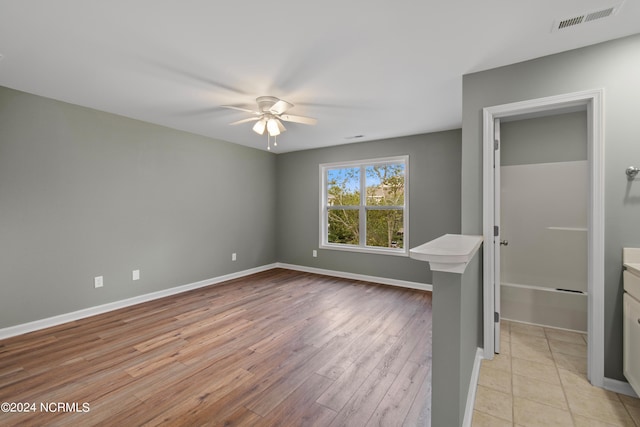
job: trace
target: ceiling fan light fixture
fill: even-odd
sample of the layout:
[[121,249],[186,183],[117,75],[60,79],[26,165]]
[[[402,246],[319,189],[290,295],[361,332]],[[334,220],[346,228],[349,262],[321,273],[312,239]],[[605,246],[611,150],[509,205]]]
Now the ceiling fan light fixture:
[[[243,119],[230,123],[232,125],[236,125],[253,121],[256,121],[252,128],[254,132],[260,135],[267,133],[267,150],[277,146],[276,136],[279,135],[287,130],[282,121],[310,125],[315,125],[318,121],[313,118],[287,114],[283,114],[295,106],[288,102],[272,96],[261,96],[255,99],[258,106],[258,111],[233,105],[223,105],[222,107],[249,113],[254,117]],[[270,141],[273,136],[273,143]]]
[[281,133],[280,126],[285,127],[276,119],[272,118],[267,121],[266,127],[267,125],[267,130],[270,136],[276,136],[280,134]]
[[267,124],[265,120],[264,119],[260,119],[253,127],[253,131],[259,134],[259,135],[263,135],[265,131],[265,128]]

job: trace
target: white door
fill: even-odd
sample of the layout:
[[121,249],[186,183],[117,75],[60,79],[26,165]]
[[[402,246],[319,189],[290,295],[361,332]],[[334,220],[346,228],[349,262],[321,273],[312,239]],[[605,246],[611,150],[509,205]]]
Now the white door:
[[500,198],[501,191],[500,172],[500,119],[494,119],[494,177],[494,220],[493,218],[494,229],[493,248],[494,254],[493,258],[494,262],[494,328],[494,353],[500,353],[500,302],[501,268],[500,261],[501,259],[500,218],[501,203]]

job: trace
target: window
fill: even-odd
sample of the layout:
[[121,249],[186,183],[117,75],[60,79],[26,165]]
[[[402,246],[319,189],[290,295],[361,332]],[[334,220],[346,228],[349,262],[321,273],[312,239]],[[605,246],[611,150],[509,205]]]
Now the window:
[[320,248],[380,253],[396,255],[409,255],[406,238],[408,230],[408,156],[399,157],[327,164],[320,165],[321,183]]

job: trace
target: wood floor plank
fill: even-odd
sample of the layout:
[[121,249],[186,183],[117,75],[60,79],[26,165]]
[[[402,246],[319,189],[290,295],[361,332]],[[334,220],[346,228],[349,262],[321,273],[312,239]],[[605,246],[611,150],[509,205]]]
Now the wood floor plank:
[[6,388],[16,383],[24,380],[30,377],[32,375],[21,367],[10,367],[5,370],[0,376],[0,388]]
[[371,373],[358,390],[344,406],[332,421],[331,426],[337,427],[342,426],[364,426],[374,413],[383,398],[396,378],[396,375],[390,372],[386,372],[376,369]]
[[[244,369],[239,368],[234,371],[230,372],[225,375],[220,375],[216,374],[208,379],[206,375],[198,374],[198,381],[187,381],[192,383],[188,392],[176,394],[187,396],[181,400],[175,399],[165,400],[163,404],[154,399],[147,401],[154,408],[154,412],[159,412],[159,414],[147,422],[148,425],[156,425],[179,424],[182,420],[186,418],[190,419],[196,417],[202,408],[206,407],[212,402],[216,402],[229,392],[243,383],[250,380],[253,375]],[[234,414],[229,417],[233,418]]]
[[285,425],[297,426],[318,424],[324,420],[335,418],[335,412],[320,405],[313,406],[316,400],[331,384],[332,380],[317,374],[312,374],[275,407],[263,418],[266,425],[280,426]]
[[285,376],[279,378],[262,393],[262,395],[246,403],[245,406],[260,415],[265,416],[270,412],[310,378],[315,375],[313,372],[324,363],[324,359],[326,355],[325,351],[317,348],[315,354],[302,360]]
[[[420,338],[425,334],[426,321],[415,315],[412,320],[408,323],[391,348],[380,362],[377,368],[384,372],[391,372],[397,375],[402,369],[408,360],[415,358],[415,353],[428,353],[427,348],[419,347],[425,344]],[[418,358],[421,362],[424,358]]]
[[428,372],[405,419],[404,424],[407,425],[430,427],[431,425],[431,399],[425,399],[424,396],[428,396],[431,397],[431,378],[432,376],[431,365],[428,365]]
[[215,425],[221,427],[232,427],[236,426],[243,427],[243,426],[250,427],[261,425],[263,422],[261,417],[247,409],[243,407],[240,407],[233,413],[222,421],[217,422]]
[[419,365],[409,361],[398,375],[376,410],[366,425],[376,426],[387,425],[391,426],[402,425],[429,371],[429,367],[424,365]]
[[365,348],[360,356],[341,376],[337,378],[329,389],[318,399],[318,403],[328,407],[338,412],[353,396],[379,363],[387,352],[392,346],[396,338],[380,333],[372,343]]
[[368,313],[361,312],[347,324],[342,324],[336,328],[341,337],[348,337],[341,349],[336,349],[334,356],[329,359],[324,367],[317,371],[320,374],[336,379],[355,362],[362,352],[362,342],[369,346],[380,333],[381,326],[388,317],[390,310],[380,310],[376,305],[376,310]]
[[0,413],[0,425],[58,425],[71,426],[118,425],[309,426],[385,424],[425,426],[430,415],[431,293],[274,268],[264,272],[7,339],[0,341],[0,402],[88,402],[90,412],[74,411]]
[[141,401],[146,401],[156,394],[157,394],[159,389],[169,390],[173,383],[182,378],[188,377],[191,372],[188,367],[178,362],[173,362],[164,366],[162,370],[152,375],[142,376],[137,378],[131,377],[131,381],[126,388],[127,393],[135,397]]

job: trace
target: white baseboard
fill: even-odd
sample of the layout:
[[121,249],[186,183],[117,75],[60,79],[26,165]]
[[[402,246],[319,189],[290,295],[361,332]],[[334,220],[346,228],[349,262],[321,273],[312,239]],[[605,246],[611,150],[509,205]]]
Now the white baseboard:
[[427,291],[432,291],[433,289],[432,285],[423,283],[400,280],[359,274],[311,267],[284,263],[276,263],[276,267],[292,270],[318,274],[342,278],[371,282],[381,284],[401,287]]
[[638,396],[628,382],[609,378],[605,377],[604,379],[603,386],[604,389],[636,398],[638,398]]
[[476,394],[479,377],[481,362],[483,359],[484,350],[478,346],[476,353],[471,377],[469,387],[464,417],[462,425],[464,427],[471,427],[472,420],[475,403]]
[[137,296],[130,298],[55,316],[1,329],[0,330],[0,339],[7,338],[50,327],[96,315],[141,303],[212,285],[257,273],[275,268],[277,264],[270,264],[192,283]]

